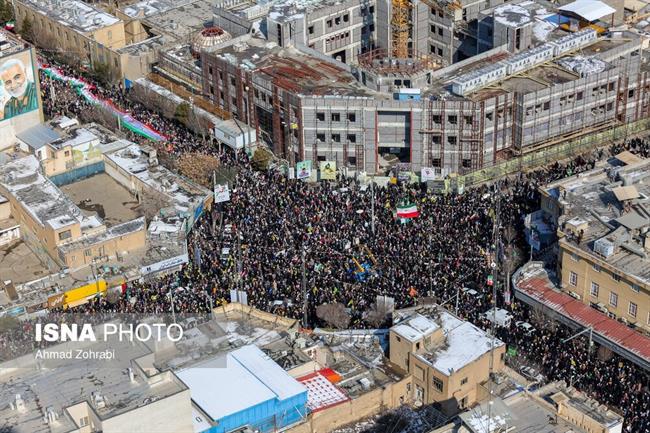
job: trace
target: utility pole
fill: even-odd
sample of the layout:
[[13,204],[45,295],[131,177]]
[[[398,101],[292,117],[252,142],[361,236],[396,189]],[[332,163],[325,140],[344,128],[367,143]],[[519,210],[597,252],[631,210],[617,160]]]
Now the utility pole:
[[500,181],[496,182],[496,201],[494,221],[493,232],[494,258],[490,265],[493,273],[492,296],[492,312],[491,335],[491,344],[489,364],[489,373],[488,390],[489,394],[488,407],[488,431],[492,430],[492,407],[493,403],[494,357],[494,351],[496,335],[496,325],[497,291],[499,264],[500,219]]
[[306,283],[306,248],[303,243],[301,253],[301,261],[302,279],[301,283],[303,299],[303,327],[308,327],[308,303]]
[[375,201],[374,180],[374,175],[371,181],[371,228],[373,236],[374,236],[375,232]]

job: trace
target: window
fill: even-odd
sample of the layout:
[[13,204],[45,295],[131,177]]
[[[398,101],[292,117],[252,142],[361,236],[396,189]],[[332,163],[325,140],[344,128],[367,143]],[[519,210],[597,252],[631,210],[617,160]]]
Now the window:
[[448,118],[448,122],[453,125],[457,124],[457,116],[455,115],[449,115]]
[[316,135],[317,141],[321,142],[325,142],[325,134],[323,133],[317,133]]
[[316,115],[318,121],[324,121],[325,119],[325,114],[322,112],[318,112]]
[[612,274],[612,279],[617,282],[620,282],[621,280],[621,276],[617,274]]
[[432,118],[434,123],[440,124],[441,122],[441,116],[439,115],[433,115],[433,117]]
[[569,284],[572,286],[577,286],[578,277],[576,273],[572,271],[570,273],[569,280]]
[[577,92],[576,96],[576,100],[579,101],[583,99],[583,92],[581,91],[579,92]]
[[611,292],[609,298],[609,304],[615,307],[617,306],[618,300],[618,294],[614,292]]
[[416,342],[416,350],[419,350],[420,348],[420,342]]
[[213,75],[213,70],[212,66],[208,66],[208,73],[209,75]]
[[331,20],[327,20],[326,24],[328,28],[331,28],[332,26],[332,20],[330,19]]
[[67,157],[70,155],[70,151],[66,150],[64,153],[64,156]]
[[345,22],[349,22],[349,14],[345,14],[343,17],[343,21]]
[[491,112],[487,112],[485,116],[488,121],[492,121],[493,119],[493,113]]
[[353,166],[356,166],[356,157],[348,157],[348,163]]
[[236,84],[235,78],[234,77],[230,77],[230,82],[232,86],[235,86]]
[[465,168],[471,168],[472,164],[472,160],[470,159],[464,158],[462,161],[462,167]]
[[438,34],[439,36],[443,36],[443,30],[440,26],[437,30],[438,30]]
[[467,377],[463,377],[465,378],[461,379],[461,383],[460,381],[461,386],[466,384],[468,383],[468,379]]
[[435,25],[430,25],[430,31],[431,33],[435,33],[436,32],[436,28]]
[[443,382],[439,379],[437,377],[433,377],[433,380],[432,378],[434,388],[439,392],[442,392],[443,390]]
[[591,284],[590,293],[592,297],[598,298],[599,292],[599,286],[597,283],[593,282]]
[[308,27],[308,32],[310,35],[314,33],[314,27],[313,25]]
[[601,271],[601,267],[597,264],[592,264],[592,268],[595,272],[599,272]]
[[332,113],[331,116],[331,121],[334,122],[339,122],[340,120],[340,113]]
[[571,257],[572,261],[578,262],[579,260],[579,258],[577,254],[573,253],[572,252]]
[[209,87],[209,93],[213,95],[214,95],[214,87],[215,86],[211,85]]
[[436,168],[440,168],[441,166],[441,158],[433,158],[432,161],[432,166]]
[[354,134],[347,134],[347,141],[350,143],[356,143],[356,135]]
[[369,12],[370,14],[374,13],[374,6],[370,6],[369,8]]
[[351,122],[356,122],[356,114],[354,113],[348,113],[347,116],[348,121]]
[[91,249],[88,249],[84,251],[84,255],[87,257],[91,256],[92,254],[92,253]]
[[628,313],[630,316],[635,317],[637,316],[637,304],[636,304],[633,302],[629,302]]
[[439,56],[443,56],[443,52],[442,48],[438,47],[437,50],[438,57]]
[[448,143],[451,145],[456,145],[457,143],[457,137],[455,136],[449,136],[448,139]]
[[79,424],[81,427],[86,426],[88,425],[89,421],[88,415],[84,417],[80,418]]
[[466,125],[471,126],[473,125],[473,117],[471,116],[464,116],[464,120]]
[[613,91],[615,87],[615,83],[614,82],[610,82],[608,85],[608,91]]
[[71,238],[71,231],[69,230],[68,230],[58,233],[58,236],[59,240],[63,240]]
[[332,141],[338,143],[340,143],[341,139],[340,134],[332,134]]
[[336,17],[334,20],[335,25],[340,25],[341,21],[341,17]]

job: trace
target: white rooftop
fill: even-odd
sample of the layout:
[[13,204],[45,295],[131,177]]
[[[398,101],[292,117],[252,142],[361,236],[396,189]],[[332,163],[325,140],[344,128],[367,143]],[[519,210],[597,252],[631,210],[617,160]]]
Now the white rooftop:
[[81,1],[75,0],[43,0],[39,1],[33,0],[24,0],[28,3],[36,10],[46,14],[53,19],[57,20],[63,24],[76,29],[82,32],[90,32],[118,23],[120,20],[116,17]]
[[402,337],[412,342],[419,340],[431,334],[441,327],[434,321],[419,314],[417,314],[408,320],[393,327],[392,330]]
[[[213,421],[217,421],[225,417],[273,399],[284,400],[307,392],[306,388],[291,376],[255,345],[248,345],[228,353],[224,356],[215,358],[178,372],[178,376],[190,389],[192,399]],[[223,398],[226,393],[228,398]]]
[[571,12],[581,17],[587,21],[595,21],[608,15],[610,15],[616,12],[616,10],[608,5],[598,0],[577,0],[573,2],[563,6],[558,7],[558,10],[567,12]]

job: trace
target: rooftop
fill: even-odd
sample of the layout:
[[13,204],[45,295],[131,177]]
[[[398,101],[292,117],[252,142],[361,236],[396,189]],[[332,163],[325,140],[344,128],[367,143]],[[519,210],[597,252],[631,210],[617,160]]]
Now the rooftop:
[[462,320],[450,313],[437,307],[424,307],[417,310],[409,309],[398,311],[394,318],[396,325],[390,329],[399,332],[409,331],[399,335],[408,335],[407,339],[415,342],[419,335],[429,335],[439,328],[442,329],[443,341],[433,341],[426,347],[424,352],[415,355],[445,375],[451,375],[454,371],[458,371],[491,350],[494,342],[494,348],[504,346],[504,342],[492,337],[471,323]]
[[204,202],[211,192],[205,188],[187,181],[182,177],[151,161],[149,155],[152,150],[143,148],[136,144],[133,144],[113,152],[105,153],[104,156],[126,172],[136,177],[144,183],[170,200],[172,206],[180,213],[186,213],[192,208],[199,208],[198,204]]
[[0,58],[11,55],[15,53],[23,50],[30,46],[22,40],[18,38],[13,34],[3,29],[0,29]]
[[[117,357],[110,361],[110,365],[94,360],[47,360],[47,368],[39,368],[32,354],[14,360],[21,368],[0,368],[0,377],[3,385],[0,389],[0,399],[6,403],[15,402],[18,394],[26,410],[14,409],[7,403],[0,408],[0,415],[4,425],[8,425],[13,433],[66,433],[77,429],[77,420],[73,420],[64,409],[86,401],[100,419],[104,420],[148,404],[153,401],[173,395],[187,388],[169,373],[162,373],[155,376],[157,380],[151,380],[138,374],[132,382],[125,372],[132,366],[131,361],[152,352],[143,344],[134,344],[111,339],[110,341],[95,343],[88,348],[98,352],[114,348]],[[48,410],[55,414],[56,420],[48,423],[46,414]],[[96,404],[94,397],[98,393],[103,399],[104,405]],[[62,346],[57,346],[58,350],[62,350]]]
[[121,12],[132,18],[143,18],[158,14],[181,7],[187,6],[197,1],[198,0],[143,0],[129,5],[121,9]]
[[[274,399],[282,401],[302,395],[306,400],[307,388],[293,378],[255,345],[247,345],[226,354],[195,365],[189,368],[178,371],[177,375],[190,389],[192,400],[214,421]],[[228,389],[228,398],[216,398],[216,389]]]
[[120,22],[118,18],[79,0],[21,0],[35,10],[80,32],[92,32],[100,29]]
[[[214,6],[215,0],[198,0],[187,2],[181,0],[181,2],[173,2],[176,7],[162,10],[158,13],[154,13],[146,18],[146,23],[156,29],[156,33],[161,33],[177,40],[186,39],[202,28],[209,26],[212,22],[212,13]],[[162,4],[171,4],[172,0],[165,0]]]
[[16,198],[35,220],[43,226],[49,224],[52,228],[57,229],[79,222],[83,226],[87,224],[91,227],[97,227],[101,222],[85,217],[79,208],[57,187],[41,173],[39,161],[31,155],[23,158],[10,161],[0,167],[0,186]]
[[561,214],[556,225],[567,235],[561,240],[571,244],[582,250],[603,260],[623,273],[631,276],[647,284],[650,283],[650,262],[646,237],[642,232],[650,226],[650,160],[641,160],[627,164],[617,158],[613,158],[605,166],[550,184],[542,189],[560,205]]
[[556,312],[569,323],[573,326],[577,325],[581,328],[592,326],[595,340],[600,336],[611,349],[647,369],[650,365],[650,338],[649,338],[600,312],[565,293],[561,292],[550,279],[548,273],[540,264],[534,262],[518,270],[512,278],[516,296],[525,300],[529,304],[533,303]]
[[248,35],[243,37],[236,38],[221,46],[215,52],[215,56],[220,59],[249,71],[258,71],[258,75],[262,76],[266,75],[268,80],[275,80],[278,85],[289,90],[305,95],[331,95],[369,97],[381,97],[382,95],[373,92],[358,82],[347,69],[337,66],[331,62],[298,50],[293,47],[280,47],[274,43]]

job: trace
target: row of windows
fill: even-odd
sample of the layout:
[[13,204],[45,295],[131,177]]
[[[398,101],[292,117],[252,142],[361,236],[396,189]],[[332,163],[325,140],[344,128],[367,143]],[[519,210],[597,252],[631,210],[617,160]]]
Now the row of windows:
[[[594,298],[598,299],[600,290],[599,284],[591,281],[590,292],[590,296]],[[630,300],[628,306],[628,315],[635,318],[637,317],[638,305]],[[618,307],[619,295],[615,292],[610,292],[609,297],[609,305],[614,307]],[[569,284],[575,287],[578,283],[578,276],[576,272],[571,271],[569,277]],[[650,311],[648,314],[648,323],[650,323]]]
[[[333,142],[340,143],[341,141],[341,134],[335,133],[331,135],[331,141]],[[316,133],[316,138],[318,142],[325,142],[326,140],[326,134],[324,133]],[[356,143],[356,135],[354,134],[347,134],[347,142],[352,143]]]
[[[461,162],[462,167],[465,168],[471,168],[472,166],[472,160],[469,158],[463,158]],[[441,158],[433,158],[432,161],[432,167],[437,168],[441,168],[442,166],[442,162]]]
[[[341,113],[331,113],[330,118],[331,122],[340,122],[341,120]],[[347,118],[348,122],[356,122],[356,113],[350,112],[348,113],[347,114]],[[316,117],[318,121],[325,121],[325,113],[323,112],[316,112]]]
[[430,33],[435,34],[437,33],[439,36],[443,36],[444,35],[444,31],[442,27],[436,27],[435,25],[431,24],[430,27]]
[[[458,116],[456,115],[448,115],[447,118],[447,123],[453,125],[457,125],[458,123]],[[474,120],[473,116],[463,116],[463,119],[466,126],[472,126]],[[437,124],[441,124],[442,119],[442,115],[433,115],[432,118],[433,122]]]
[[436,54],[441,57],[443,56],[443,49],[432,44],[430,47],[430,53],[432,54]]

